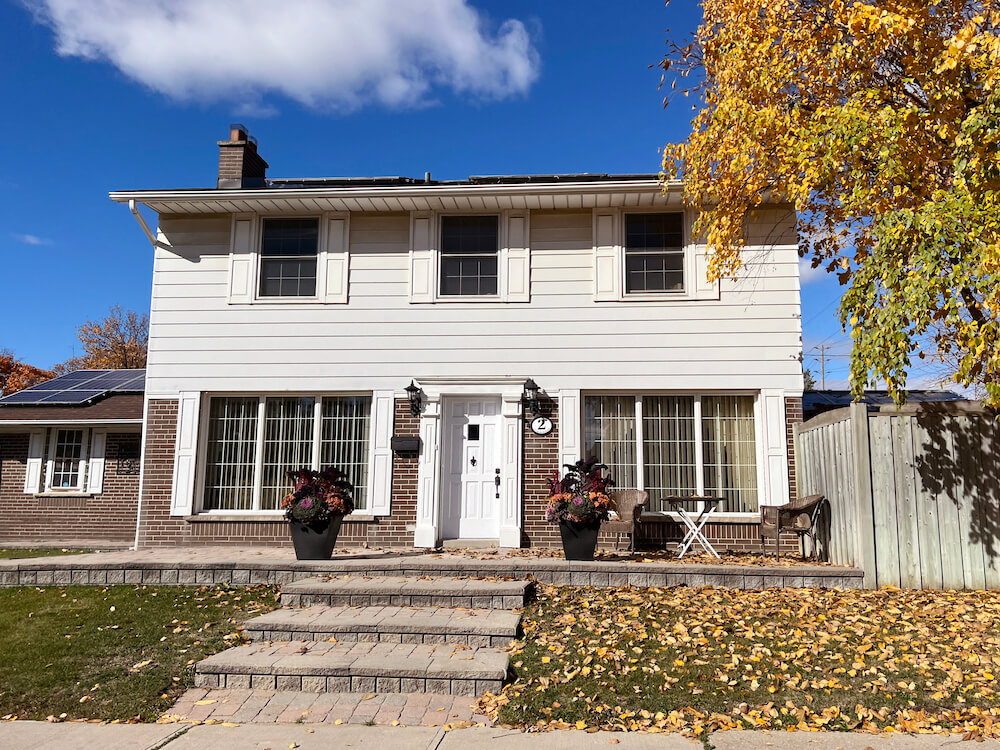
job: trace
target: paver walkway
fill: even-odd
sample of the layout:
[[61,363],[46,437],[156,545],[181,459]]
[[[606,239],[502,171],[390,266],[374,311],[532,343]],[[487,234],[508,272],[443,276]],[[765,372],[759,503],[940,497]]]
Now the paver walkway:
[[461,696],[420,693],[365,694],[361,693],[306,693],[290,691],[207,689],[195,688],[188,690],[164,716],[166,720],[181,722],[206,721],[265,724],[284,723],[327,724],[365,724],[440,727],[446,724],[469,723],[489,725],[489,719],[474,712],[475,696]]

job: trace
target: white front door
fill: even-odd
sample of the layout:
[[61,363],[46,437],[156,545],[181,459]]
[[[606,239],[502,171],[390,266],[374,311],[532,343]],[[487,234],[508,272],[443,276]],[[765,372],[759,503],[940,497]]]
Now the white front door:
[[499,537],[500,486],[498,482],[501,468],[500,443],[500,399],[495,397],[445,398],[442,441],[443,453],[441,520],[441,535],[443,539],[495,539]]

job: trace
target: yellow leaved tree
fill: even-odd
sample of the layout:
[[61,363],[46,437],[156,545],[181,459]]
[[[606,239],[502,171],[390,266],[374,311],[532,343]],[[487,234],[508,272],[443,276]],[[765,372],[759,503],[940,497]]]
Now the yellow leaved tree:
[[148,315],[125,310],[116,304],[110,309],[107,317],[101,320],[88,320],[77,329],[79,339],[83,348],[82,356],[72,358],[55,366],[54,370],[60,375],[80,369],[140,369],[146,366],[149,322]]
[[[1000,0],[885,0],[704,0],[704,20],[691,44],[672,43],[662,63],[666,75],[682,80],[701,100],[688,141],[664,148],[664,177],[683,179],[686,200],[700,210],[695,232],[704,235],[711,248],[710,276],[734,276],[740,273],[744,223],[757,206],[774,197],[794,204],[799,216],[801,252],[840,277],[846,288],[840,307],[841,320],[853,337],[851,376],[854,391],[883,379],[897,400],[903,400],[912,356],[932,355],[952,363],[956,382],[981,386],[990,404],[1000,403]],[[931,342],[931,352],[924,352],[920,342]]]

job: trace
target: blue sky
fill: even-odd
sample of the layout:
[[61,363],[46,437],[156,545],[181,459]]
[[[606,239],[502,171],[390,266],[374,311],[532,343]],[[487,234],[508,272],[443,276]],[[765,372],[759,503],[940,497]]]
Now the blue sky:
[[[222,28],[228,2],[194,4],[201,14],[186,27],[175,18],[160,18],[152,0],[37,0],[40,17],[13,0],[0,0],[0,41],[6,74],[0,77],[0,248],[7,271],[0,297],[0,344],[31,364],[46,368],[73,355],[78,324],[104,315],[111,304],[148,311],[152,250],[125,208],[109,202],[106,193],[118,189],[214,186],[218,140],[226,137],[228,122],[243,121],[258,138],[273,177],[399,175],[459,178],[474,174],[658,171],[660,146],[687,135],[691,113],[684,103],[663,111],[655,64],[663,52],[666,35],[692,31],[701,13],[693,0],[675,0],[668,9],[658,0],[545,2],[522,0],[421,0],[422,15],[404,19],[384,0],[363,0],[363,15],[341,20],[326,0],[302,0],[323,23],[302,24],[288,16],[267,24],[274,47],[262,53],[240,43],[242,31]],[[813,348],[820,343],[831,346],[827,367],[827,387],[844,387],[849,343],[836,320],[837,281],[815,271],[804,276],[803,311],[807,365],[818,374]],[[256,12],[268,14],[267,3],[256,3]],[[180,8],[195,0],[174,0]]]

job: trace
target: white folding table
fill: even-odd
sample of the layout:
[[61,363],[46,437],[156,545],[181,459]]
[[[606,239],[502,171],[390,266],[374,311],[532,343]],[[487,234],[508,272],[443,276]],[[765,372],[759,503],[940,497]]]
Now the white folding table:
[[[704,533],[704,528],[712,516],[719,508],[724,499],[720,497],[692,497],[688,498],[671,498],[669,502],[672,511],[678,515],[687,530],[685,536],[678,546],[678,557],[682,558],[694,542],[698,542],[705,552],[720,560],[720,556],[708,540]],[[696,518],[683,506],[683,502],[699,501],[702,506]]]

